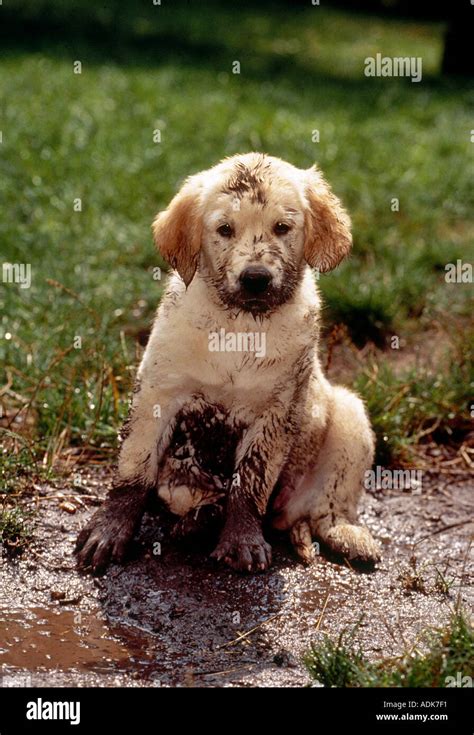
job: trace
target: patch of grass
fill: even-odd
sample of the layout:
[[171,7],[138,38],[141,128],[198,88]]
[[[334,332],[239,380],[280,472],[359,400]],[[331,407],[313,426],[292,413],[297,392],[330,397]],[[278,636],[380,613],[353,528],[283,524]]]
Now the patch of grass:
[[30,525],[32,514],[19,507],[0,509],[0,548],[9,557],[20,555],[28,545],[32,537],[32,529]]
[[362,680],[367,665],[361,649],[357,647],[354,641],[358,626],[357,624],[352,628],[343,629],[335,642],[327,635],[320,644],[313,644],[310,652],[305,659],[305,664],[312,678],[325,686],[336,687],[349,687]]
[[458,673],[472,677],[474,673],[474,630],[472,625],[464,615],[458,612],[453,617],[449,625],[445,629],[427,632],[425,642],[428,651],[424,654],[418,653],[404,656],[398,665],[388,666],[386,671],[381,666],[380,673],[376,668],[374,678],[377,683],[377,674],[381,674],[381,682],[386,681],[385,686],[406,687],[445,687],[448,675],[456,678]]
[[30,441],[14,432],[10,432],[0,428],[0,495],[7,497],[23,495],[31,491],[32,483],[49,481],[55,476],[52,467],[42,464],[35,449],[35,443]]
[[387,336],[394,331],[394,323],[397,313],[397,301],[385,287],[382,280],[372,284],[365,282],[355,282],[352,288],[348,288],[346,283],[332,279],[322,286],[328,311],[325,320],[328,324],[341,323],[345,325],[352,340],[356,346],[361,347],[365,345],[367,341],[372,341],[377,347],[384,348]]
[[23,477],[29,476],[34,465],[34,458],[31,451],[28,446],[22,446],[17,452],[13,451],[9,448],[3,446],[0,450],[0,492],[3,494],[14,492],[17,488]]
[[373,663],[368,660],[356,644],[354,638],[357,627],[343,631],[335,643],[327,635],[321,643],[314,644],[305,658],[305,663],[311,677],[325,686],[346,687],[445,687],[449,676],[456,678],[458,674],[472,677],[474,673],[474,628],[465,615],[458,610],[444,629],[427,631],[420,646],[425,649],[422,653],[418,647],[415,651],[407,652],[401,657]]
[[470,407],[474,393],[474,354],[472,336],[463,333],[453,335],[453,345],[435,366],[423,365],[399,372],[386,360],[373,363],[359,373],[354,384],[365,400],[376,436],[376,463],[386,465],[409,460],[411,448],[421,441],[434,438],[441,442],[456,441],[471,429]]

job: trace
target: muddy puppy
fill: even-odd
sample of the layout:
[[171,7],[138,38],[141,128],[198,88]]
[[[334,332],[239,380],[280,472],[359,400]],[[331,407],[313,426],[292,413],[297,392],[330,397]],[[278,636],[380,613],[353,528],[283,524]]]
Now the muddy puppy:
[[139,524],[149,495],[155,492],[177,520],[178,534],[191,533],[205,520],[219,523],[220,536],[212,556],[238,570],[251,572],[269,568],[272,550],[262,534],[264,517],[276,528],[287,532],[301,560],[311,562],[315,537],[336,553],[353,560],[376,561],[380,551],[367,529],[357,524],[357,504],[362,491],[364,473],[373,461],[374,439],[361,398],[345,388],[331,385],[323,374],[318,355],[320,300],[311,267],[325,273],[336,267],[351,249],[350,218],[316,166],[304,171],[277,158],[256,153],[228,157],[210,170],[189,177],[166,210],[157,216],[152,227],[157,248],[174,269],[161,304],[139,370],[130,415],[123,432],[117,476],[109,497],[80,534],[76,545],[80,565],[99,573],[111,561],[121,561]]

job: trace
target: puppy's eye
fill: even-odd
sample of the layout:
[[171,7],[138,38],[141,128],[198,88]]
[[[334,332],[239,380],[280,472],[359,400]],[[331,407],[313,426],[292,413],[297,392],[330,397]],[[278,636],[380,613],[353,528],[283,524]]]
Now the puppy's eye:
[[224,223],[217,228],[217,232],[223,237],[230,238],[233,234],[233,230],[231,226],[227,223]]
[[277,222],[274,227],[273,230],[276,235],[282,235],[286,234],[290,231],[291,227],[287,223],[281,222]]

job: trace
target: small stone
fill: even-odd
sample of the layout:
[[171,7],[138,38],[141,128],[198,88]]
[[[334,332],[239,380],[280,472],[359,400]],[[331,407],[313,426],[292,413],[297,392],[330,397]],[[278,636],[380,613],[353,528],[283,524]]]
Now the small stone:
[[70,514],[72,514],[76,513],[77,509],[77,507],[72,503],[68,501],[64,501],[59,504],[59,508],[63,510],[64,510]]
[[63,591],[57,590],[52,589],[50,594],[51,600],[55,601],[64,600],[67,594]]

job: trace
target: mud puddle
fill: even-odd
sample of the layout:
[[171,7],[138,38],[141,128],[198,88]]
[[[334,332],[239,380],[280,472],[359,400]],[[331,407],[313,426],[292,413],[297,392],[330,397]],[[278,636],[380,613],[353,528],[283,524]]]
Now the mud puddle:
[[286,543],[278,541],[274,548],[274,563],[269,573],[243,577],[212,562],[206,554],[168,543],[157,518],[145,517],[131,560],[123,567],[113,566],[105,577],[97,579],[77,574],[72,549],[77,532],[95,510],[94,503],[87,503],[87,494],[104,496],[111,478],[106,471],[93,469],[82,473],[80,486],[64,483],[62,493],[79,494],[85,501],[72,516],[59,507],[57,487],[44,487],[37,507],[34,543],[21,558],[2,562],[0,569],[0,677],[4,686],[302,686],[309,682],[302,660],[311,643],[326,634],[336,635],[343,629],[358,623],[358,640],[369,657],[377,659],[398,655],[417,641],[427,627],[444,625],[458,601],[472,610],[472,559],[469,552],[474,505],[473,481],[467,476],[446,479],[432,474],[424,480],[422,494],[383,490],[365,498],[363,519],[383,544],[384,560],[373,573],[365,573],[320,555],[309,569],[299,564]]
[[84,626],[81,613],[70,610],[53,610],[49,608],[31,608],[24,610],[13,610],[0,614],[0,657],[4,675],[10,671],[10,678],[15,678],[15,671],[45,673],[57,669],[79,677],[81,673],[110,674],[125,674],[139,671],[143,676],[150,676],[153,666],[153,659],[140,638],[132,633],[128,635],[125,626],[117,626],[120,636],[113,637],[113,625],[108,625],[99,617],[89,616]]

